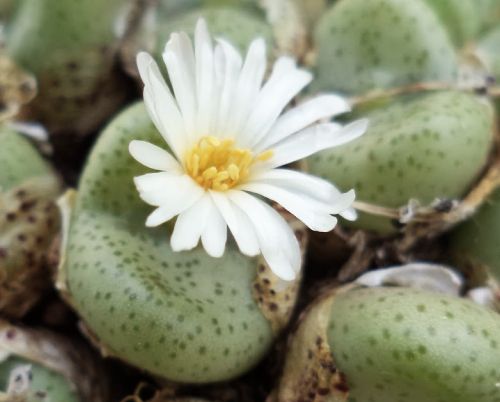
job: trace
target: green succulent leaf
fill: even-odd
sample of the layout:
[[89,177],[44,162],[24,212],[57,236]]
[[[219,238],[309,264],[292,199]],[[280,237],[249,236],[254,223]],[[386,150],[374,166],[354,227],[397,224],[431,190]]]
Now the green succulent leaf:
[[147,172],[128,154],[128,143],[134,139],[152,142],[164,147],[160,136],[151,123],[142,103],[131,107],[118,116],[103,133],[92,152],[82,176],[77,203],[71,220],[64,270],[66,274],[69,296],[81,316],[109,353],[162,377],[181,382],[203,383],[224,380],[238,376],[253,367],[267,352],[273,339],[271,326],[259,309],[252,293],[252,284],[256,277],[257,260],[244,257],[231,244],[221,259],[212,258],[199,248],[189,252],[174,253],[169,246],[169,229],[164,226],[154,230],[145,227],[144,222],[150,209],[136,194],[133,177]]
[[[319,153],[308,160],[311,172],[335,183],[343,190],[354,188],[357,193],[357,200],[389,208],[398,208],[404,206],[412,199],[426,205],[439,198],[449,199],[462,198],[487,163],[493,140],[493,109],[483,100],[472,95],[458,92],[438,92],[424,95],[403,97],[366,113],[370,125],[365,135],[351,143]],[[385,232],[394,229],[386,219],[363,216],[355,223],[357,227]]]
[[314,90],[332,90],[359,94],[370,90],[387,88],[422,82],[452,82],[456,79],[457,69],[457,56],[447,32],[432,9],[421,1],[393,0],[341,0],[336,3],[322,17],[315,31],[315,39],[317,54],[317,77]]

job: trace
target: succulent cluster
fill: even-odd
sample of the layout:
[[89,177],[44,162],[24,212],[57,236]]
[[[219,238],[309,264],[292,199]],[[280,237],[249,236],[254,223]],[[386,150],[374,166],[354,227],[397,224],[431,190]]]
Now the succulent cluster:
[[[0,0],[1,40],[0,75],[0,402],[224,402],[237,401],[252,402],[500,402],[500,158],[498,153],[500,97],[500,0],[21,0]],[[367,133],[345,144],[316,153],[291,166],[336,185],[341,192],[355,189],[358,220],[341,219],[332,232],[315,234],[279,204],[271,204],[293,230],[303,255],[302,272],[290,282],[279,277],[263,257],[243,255],[241,244],[230,238],[222,258],[211,257],[199,246],[187,251],[175,251],[169,240],[174,229],[171,222],[152,229],[143,223],[151,210],[134,186],[134,178],[151,172],[131,157],[129,145],[134,139],[166,148],[154,119],[147,114],[151,104],[135,63],[138,51],[149,51],[169,81],[161,61],[166,43],[174,32],[193,33],[198,19],[204,18],[213,36],[243,52],[257,36],[267,44],[269,63],[287,54],[316,76],[298,102],[323,92],[344,96],[352,109],[336,119],[344,125],[368,118]],[[42,125],[48,133],[48,140],[32,139]]]

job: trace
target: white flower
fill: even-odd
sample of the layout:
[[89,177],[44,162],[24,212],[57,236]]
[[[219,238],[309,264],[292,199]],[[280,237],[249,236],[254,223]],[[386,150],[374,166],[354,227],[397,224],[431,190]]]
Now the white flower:
[[134,178],[142,200],[158,208],[147,217],[146,226],[157,226],[177,217],[170,244],[174,251],[190,250],[197,246],[200,239],[207,253],[215,258],[223,255],[229,228],[241,252],[251,257],[261,253],[273,271],[284,280],[293,280],[301,266],[300,248],[294,233],[283,218],[260,197],[265,197],[278,203],[315,231],[331,231],[338,221],[333,215],[338,213],[347,219],[356,219],[355,211],[350,208],[355,196],[353,190],[342,194],[327,181],[299,172],[279,167],[306,157],[321,150],[347,143],[365,133],[368,122],[361,120],[343,127],[335,123],[314,124],[319,120],[349,111],[349,104],[337,95],[322,95],[282,114],[286,106],[312,79],[311,73],[298,68],[290,57],[281,57],[276,61],[269,79],[264,83],[266,68],[265,42],[261,38],[253,41],[244,60],[232,45],[220,38],[213,44],[204,20],[200,20],[196,27],[194,45],[185,33],[172,33],[163,55],[175,96],[166,84],[157,65],[148,53],[140,53],[137,58],[138,68],[144,84],[144,100],[152,120],[168,145],[171,153],[145,141],[132,141],[129,148],[131,155],[142,164],[159,172],[147,174]]

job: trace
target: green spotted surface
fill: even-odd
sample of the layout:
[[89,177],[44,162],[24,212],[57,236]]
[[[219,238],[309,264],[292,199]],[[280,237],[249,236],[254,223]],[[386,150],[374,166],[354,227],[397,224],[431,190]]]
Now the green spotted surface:
[[163,51],[165,44],[172,32],[183,31],[188,33],[192,36],[195,29],[196,23],[200,17],[204,18],[212,35],[216,37],[222,37],[228,40],[241,51],[245,51],[252,40],[258,37],[263,37],[270,47],[273,42],[273,36],[271,27],[265,21],[262,16],[248,9],[232,7],[205,7],[201,8],[196,8],[188,12],[177,15],[173,18],[169,19],[167,13],[165,16],[165,23],[160,24],[160,31],[158,35],[157,47],[155,51],[158,60],[162,58],[160,56]]
[[45,175],[50,173],[51,169],[49,165],[40,155],[36,149],[27,138],[5,127],[0,127],[0,192],[5,192],[16,186],[20,185],[23,181],[29,178]]
[[467,300],[410,289],[396,288],[373,288],[350,291],[336,296],[331,311],[331,319],[328,329],[328,339],[337,366],[346,376],[350,391],[349,402],[500,402],[500,366],[500,318],[497,313],[490,311]]
[[8,384],[10,373],[15,369],[20,366],[30,365],[32,370],[32,384],[30,394],[26,402],[37,402],[42,399],[34,397],[38,393],[45,393],[47,398],[42,401],[53,402],[82,402],[80,397],[76,394],[72,387],[62,375],[41,365],[17,356],[12,356],[0,363],[0,390],[6,391]]
[[45,124],[51,132],[69,131],[80,134],[85,134],[94,129],[116,109],[116,103],[120,103],[124,95],[125,87],[122,82],[116,82],[115,60],[121,33],[126,22],[127,13],[133,0],[18,0],[19,4],[5,29],[5,41],[7,54],[18,64],[36,76],[38,84],[38,95],[29,106],[29,118]]
[[19,0],[20,4],[13,19],[8,25],[6,34],[8,51],[17,61],[34,73],[53,67],[57,59],[66,58],[68,54],[77,56],[84,48],[105,45],[116,37],[114,23],[129,1],[125,0],[87,0],[83,2],[78,0]]
[[139,199],[132,181],[133,177],[149,171],[129,157],[128,143],[133,139],[155,142],[164,147],[161,138],[150,122],[142,103],[125,111],[114,120],[101,136],[90,157],[80,183],[78,200],[71,224],[65,267],[70,294],[80,315],[111,354],[162,377],[181,382],[202,383],[224,380],[238,376],[253,367],[267,352],[273,339],[270,325],[260,311],[252,295],[252,284],[256,274],[257,261],[243,256],[231,244],[221,259],[212,258],[199,248],[189,252],[175,253],[170,249],[168,227],[164,225],[157,229],[146,228],[144,224],[147,214],[153,209]]
[[[491,107],[481,99],[469,94],[457,92],[440,92],[403,98],[363,115],[370,120],[370,126],[364,136],[345,145],[320,152],[309,159],[310,172],[333,182],[343,190],[354,188],[360,201],[391,208],[398,208],[407,204],[410,199],[414,199],[425,205],[438,198],[460,198],[466,193],[485,166],[492,146],[493,120]],[[363,216],[354,224],[361,228],[386,231],[391,227],[387,221]]]
[[459,263],[470,263],[482,265],[488,267],[491,273],[496,280],[500,281],[500,190],[496,190],[484,203],[476,214],[470,219],[455,229],[450,235],[450,251]]
[[457,58],[451,41],[448,34],[436,15],[423,1],[393,0],[339,0],[327,11],[320,21],[315,32],[315,40],[318,54],[316,72],[315,90],[334,90],[350,93],[359,93],[378,88],[385,88],[427,81],[453,82],[457,72]]
[[481,22],[480,8],[478,7],[477,0],[425,0],[428,5],[434,10],[447,29],[453,41],[457,46],[461,46],[476,36],[480,30]]

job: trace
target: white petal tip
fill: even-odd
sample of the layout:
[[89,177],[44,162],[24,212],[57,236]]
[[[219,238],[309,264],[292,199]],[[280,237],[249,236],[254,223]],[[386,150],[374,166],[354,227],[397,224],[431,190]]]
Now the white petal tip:
[[161,223],[155,221],[157,220],[153,219],[149,219],[149,217],[146,221],[145,226],[150,228],[159,226]]
[[208,30],[206,21],[203,17],[199,17],[196,24],[196,31],[200,31],[201,30],[206,31]]

